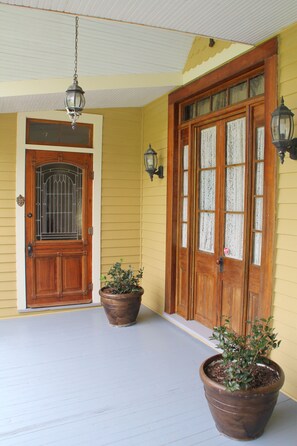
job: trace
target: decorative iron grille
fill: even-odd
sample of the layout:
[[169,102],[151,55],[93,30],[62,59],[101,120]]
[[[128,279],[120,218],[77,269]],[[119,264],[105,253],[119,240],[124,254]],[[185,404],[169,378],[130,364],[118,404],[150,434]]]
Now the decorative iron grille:
[[82,236],[82,169],[73,165],[64,163],[44,164],[36,169],[36,240],[80,240]]

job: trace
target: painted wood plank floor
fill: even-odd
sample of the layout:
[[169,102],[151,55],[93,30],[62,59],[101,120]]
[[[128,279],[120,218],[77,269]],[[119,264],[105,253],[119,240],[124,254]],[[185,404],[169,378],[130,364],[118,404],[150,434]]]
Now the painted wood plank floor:
[[[105,446],[109,445],[132,446],[159,446],[163,445],[186,446],[202,445],[213,446],[235,446],[243,443],[223,437],[215,428],[203,394],[203,388],[198,375],[199,365],[205,358],[213,354],[213,350],[185,333],[143,306],[137,324],[127,328],[113,328],[108,325],[102,308],[0,321],[0,446]],[[297,403],[281,395],[271,420],[263,436],[252,443],[256,446],[292,446],[297,444]]]

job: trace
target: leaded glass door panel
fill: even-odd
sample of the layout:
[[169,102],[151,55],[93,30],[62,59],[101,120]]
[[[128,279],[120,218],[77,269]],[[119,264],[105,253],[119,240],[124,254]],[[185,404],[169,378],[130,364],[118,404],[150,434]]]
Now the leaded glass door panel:
[[27,307],[47,307],[91,302],[92,298],[91,269],[92,247],[92,155],[66,152],[56,152],[28,150],[26,154],[26,273]]

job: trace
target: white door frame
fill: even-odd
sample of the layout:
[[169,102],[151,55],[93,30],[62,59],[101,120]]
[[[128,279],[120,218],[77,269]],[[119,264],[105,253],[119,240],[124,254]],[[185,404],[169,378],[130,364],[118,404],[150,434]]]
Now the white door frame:
[[[101,214],[101,174],[102,152],[102,129],[103,119],[102,115],[88,114],[83,113],[78,122],[93,124],[93,148],[78,148],[59,146],[51,146],[26,144],[26,119],[30,118],[61,121],[68,121],[66,112],[50,111],[47,112],[18,113],[17,124],[17,142],[16,165],[16,196],[22,195],[25,198],[25,156],[26,150],[45,150],[84,153],[93,153],[93,168],[94,172],[93,191],[93,208],[92,217],[93,223],[92,260],[92,271],[93,293],[92,303],[98,304],[100,302],[98,291],[100,287],[100,250]],[[26,308],[26,281],[25,258],[26,253],[25,244],[25,206],[16,205],[16,251],[17,273],[17,305],[18,311],[35,311]]]

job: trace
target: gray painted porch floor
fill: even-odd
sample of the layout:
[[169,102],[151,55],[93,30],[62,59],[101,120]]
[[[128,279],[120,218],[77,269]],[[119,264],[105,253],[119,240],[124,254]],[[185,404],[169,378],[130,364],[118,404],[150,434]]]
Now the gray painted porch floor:
[[[109,327],[102,308],[13,319],[0,321],[0,446],[96,446],[114,445],[125,446],[159,446],[163,445],[186,446],[202,445],[213,446],[235,446],[244,443],[224,437],[216,430],[207,406],[198,373],[199,366],[206,357],[214,354],[214,350],[200,342],[143,306],[137,324],[126,329]],[[263,436],[251,443],[256,446],[292,446],[297,444],[297,403],[281,394],[276,408]]]

